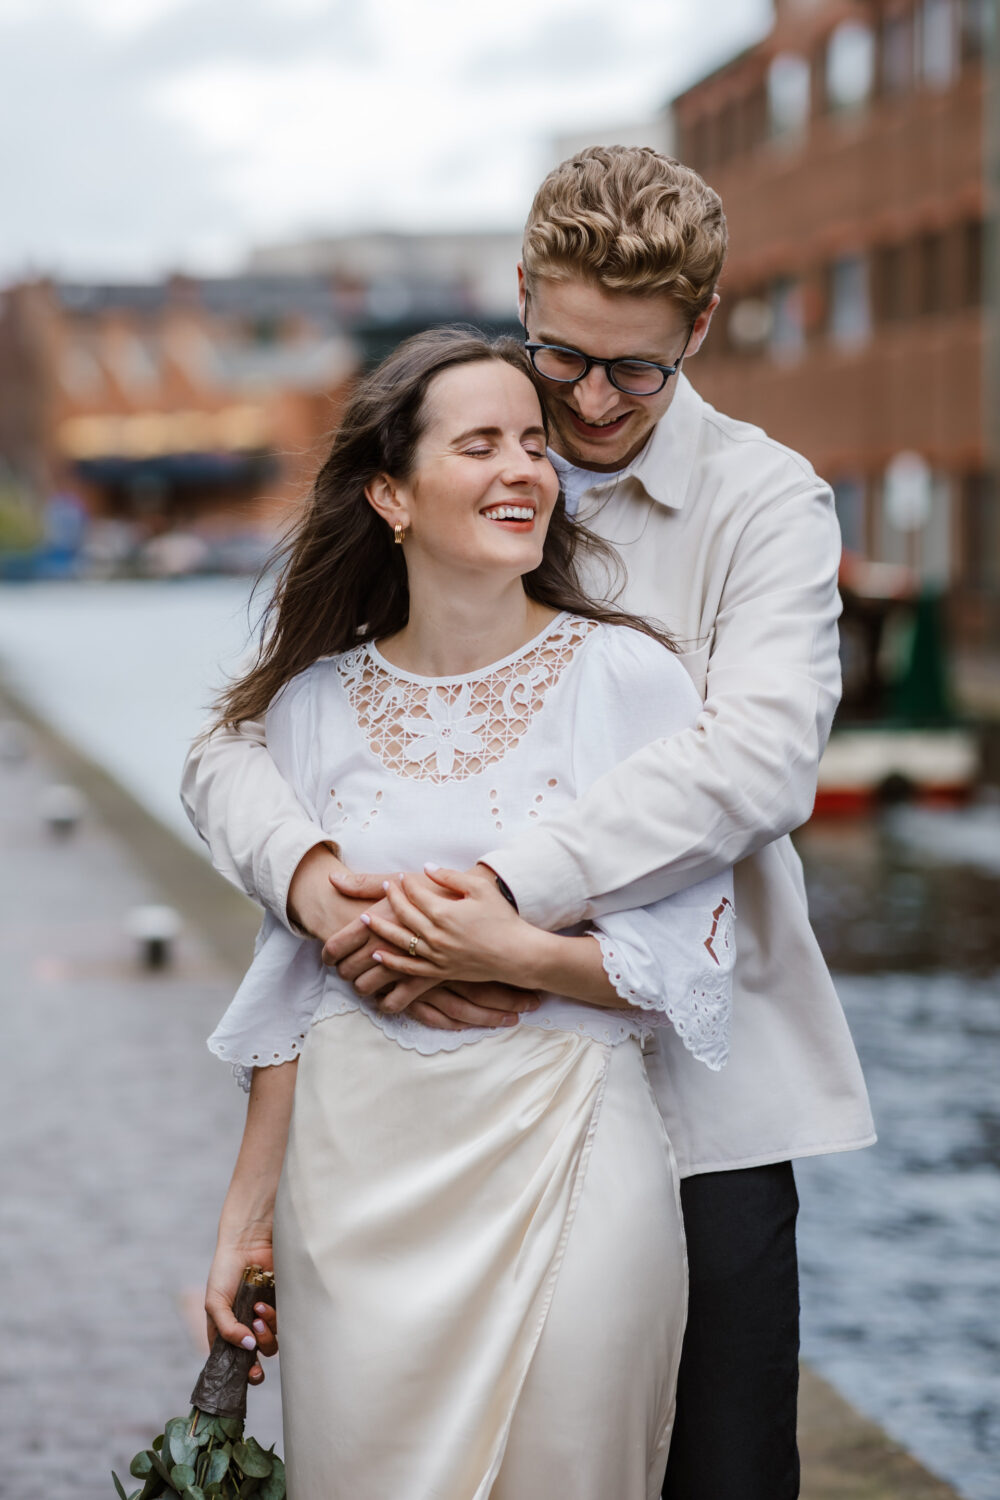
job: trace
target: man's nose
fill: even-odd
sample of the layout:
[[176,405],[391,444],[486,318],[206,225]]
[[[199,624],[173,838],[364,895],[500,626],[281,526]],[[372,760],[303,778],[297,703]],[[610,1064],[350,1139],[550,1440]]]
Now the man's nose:
[[573,388],[574,400],[579,415],[586,421],[596,421],[608,412],[618,399],[618,393],[608,378],[607,372],[602,366],[594,365],[581,380],[577,381]]

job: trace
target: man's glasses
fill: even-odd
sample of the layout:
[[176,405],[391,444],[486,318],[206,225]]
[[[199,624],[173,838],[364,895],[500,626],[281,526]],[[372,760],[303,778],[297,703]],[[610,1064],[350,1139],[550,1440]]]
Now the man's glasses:
[[529,341],[524,345],[536,372],[544,378],[559,383],[574,384],[584,379],[595,365],[603,368],[611,385],[627,395],[650,396],[661,391],[670,377],[677,373],[694,329],[688,332],[684,347],[673,365],[664,365],[640,359],[622,358],[611,360],[590,356],[570,347]]

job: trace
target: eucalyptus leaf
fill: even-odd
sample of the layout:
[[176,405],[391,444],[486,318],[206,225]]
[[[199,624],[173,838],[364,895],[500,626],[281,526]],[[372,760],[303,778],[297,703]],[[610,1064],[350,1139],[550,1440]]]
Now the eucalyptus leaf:
[[128,1500],[128,1496],[116,1473],[112,1470],[112,1476],[117,1494],[120,1500]]
[[204,1490],[196,1484],[190,1484],[183,1492],[184,1500],[205,1500]]
[[143,1488],[139,1493],[139,1500],[154,1500],[165,1493],[164,1482],[155,1469],[151,1469],[150,1473]]
[[217,1419],[218,1425],[221,1429],[224,1436],[234,1442],[242,1441],[244,1430],[244,1421],[237,1417],[222,1417]]
[[144,1451],[135,1455],[130,1464],[129,1472],[134,1478],[146,1478],[153,1469],[153,1462],[150,1452]]
[[272,1472],[264,1481],[258,1493],[258,1500],[286,1500],[286,1482],[285,1467],[281,1458],[276,1455],[272,1455]]
[[248,1500],[248,1497],[259,1495],[260,1479],[256,1477],[252,1476],[245,1479],[238,1491],[238,1500]]
[[165,1425],[163,1457],[173,1465],[191,1465],[196,1460],[199,1445],[196,1439],[190,1435],[190,1420],[183,1418],[174,1418]]
[[169,1470],[160,1455],[154,1451],[146,1450],[153,1463],[153,1468],[162,1480],[165,1481],[168,1487],[172,1487],[172,1483]]
[[195,1483],[195,1473],[193,1467],[185,1463],[181,1463],[172,1468],[170,1476],[171,1483],[178,1492],[182,1493],[186,1488]]
[[234,1459],[245,1476],[255,1478],[265,1478],[269,1476],[272,1466],[272,1459],[252,1437],[242,1443],[237,1444],[234,1450]]
[[216,1449],[211,1453],[204,1483],[209,1484],[215,1484],[221,1481],[229,1468],[231,1455],[223,1449]]
[[159,1434],[153,1441],[152,1446],[153,1450],[159,1453],[162,1449],[164,1441],[164,1434]]

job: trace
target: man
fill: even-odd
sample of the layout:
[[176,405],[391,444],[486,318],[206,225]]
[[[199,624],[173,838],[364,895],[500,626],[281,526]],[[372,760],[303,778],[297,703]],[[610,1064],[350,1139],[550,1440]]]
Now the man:
[[[552,454],[571,510],[615,545],[624,567],[623,605],[666,624],[705,703],[696,727],[644,749],[601,780],[572,808],[482,858],[528,920],[551,929],[665,896],[736,863],[737,957],[733,1052],[726,1070],[708,1076],[669,1034],[647,1055],[648,1070],[679,1161],[692,1284],[674,1437],[663,1495],[673,1500],[790,1500],[799,1493],[796,1420],[798,1304],[792,1157],[865,1146],[874,1139],[864,1087],[848,1030],[807,919],[800,865],[787,836],[811,812],[818,764],[839,694],[836,581],[840,544],[830,492],[801,457],[703,403],[680,370],[709,332],[727,242],[720,199],[690,170],[648,149],[592,148],[558,167],[543,182],[528,217],[519,280],[521,314],[551,424]],[[373,966],[367,932],[327,876],[367,904],[380,895],[379,884],[343,882],[335,854],[281,781],[264,750],[260,725],[243,725],[241,733],[218,733],[191,755],[185,776],[185,802],[221,870],[288,922],[327,939],[327,956],[367,994],[389,976]],[[409,1012],[430,1024],[480,1024],[523,1003],[500,985],[413,993]]]

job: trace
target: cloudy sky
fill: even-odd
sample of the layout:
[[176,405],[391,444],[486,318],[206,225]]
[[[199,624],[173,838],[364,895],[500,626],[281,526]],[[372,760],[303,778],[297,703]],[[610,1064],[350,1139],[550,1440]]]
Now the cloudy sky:
[[0,281],[34,270],[84,276],[143,276],[174,267],[221,271],[236,267],[248,246],[309,234],[369,227],[513,227],[522,219],[534,185],[549,164],[552,136],[642,120],[676,90],[767,30],[770,0],[281,0],[0,0]]

